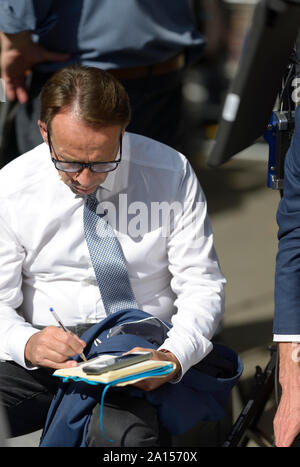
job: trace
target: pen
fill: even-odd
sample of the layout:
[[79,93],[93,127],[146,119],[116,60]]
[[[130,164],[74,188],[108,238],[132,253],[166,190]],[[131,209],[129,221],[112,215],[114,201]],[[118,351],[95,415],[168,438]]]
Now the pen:
[[[65,332],[69,332],[69,331],[64,325],[59,317],[52,307],[48,308],[59,325]],[[87,362],[87,360],[84,354],[85,353],[81,353],[79,354],[83,361]]]

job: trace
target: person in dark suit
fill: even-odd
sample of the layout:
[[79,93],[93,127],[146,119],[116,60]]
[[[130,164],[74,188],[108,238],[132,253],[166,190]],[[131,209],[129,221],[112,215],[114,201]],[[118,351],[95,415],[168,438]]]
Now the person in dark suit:
[[291,445],[300,431],[300,302],[300,109],[298,106],[295,117],[295,130],[290,148],[287,154],[285,162],[284,189],[283,196],[279,205],[277,214],[279,247],[276,261],[275,292],[274,340],[279,342],[280,363],[279,370],[279,380],[282,390],[282,394],[279,406],[274,421],[275,442],[277,447],[286,447]]

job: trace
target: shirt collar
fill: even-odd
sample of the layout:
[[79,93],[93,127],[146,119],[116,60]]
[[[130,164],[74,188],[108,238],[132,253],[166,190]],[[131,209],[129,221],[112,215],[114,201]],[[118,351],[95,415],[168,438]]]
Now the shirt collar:
[[120,168],[117,168],[117,169],[111,172],[109,172],[107,177],[104,182],[100,185],[99,186],[104,189],[110,191],[112,191],[113,190],[116,173],[116,171]]

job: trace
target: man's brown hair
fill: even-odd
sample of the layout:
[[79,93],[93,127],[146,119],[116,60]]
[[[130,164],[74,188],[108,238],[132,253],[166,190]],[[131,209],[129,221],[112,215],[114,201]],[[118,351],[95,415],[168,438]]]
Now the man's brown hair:
[[121,83],[109,73],[98,68],[79,66],[70,66],[57,71],[46,83],[41,92],[41,105],[40,118],[50,129],[52,118],[63,108],[69,108],[75,111],[79,118],[91,125],[120,125],[125,128],[130,120],[131,113],[129,99],[125,90]]

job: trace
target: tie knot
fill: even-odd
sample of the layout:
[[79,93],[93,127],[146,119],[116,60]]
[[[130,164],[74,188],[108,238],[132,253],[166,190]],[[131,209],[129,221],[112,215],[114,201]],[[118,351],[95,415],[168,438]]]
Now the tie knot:
[[95,192],[91,194],[89,194],[86,198],[85,203],[86,205],[91,211],[96,212],[98,204],[98,201],[96,197],[96,192]]
[[87,196],[85,203],[89,210],[93,211],[95,213],[100,217],[102,217],[106,216],[108,212],[107,209],[102,208],[102,207],[96,196],[96,192],[93,193]]

